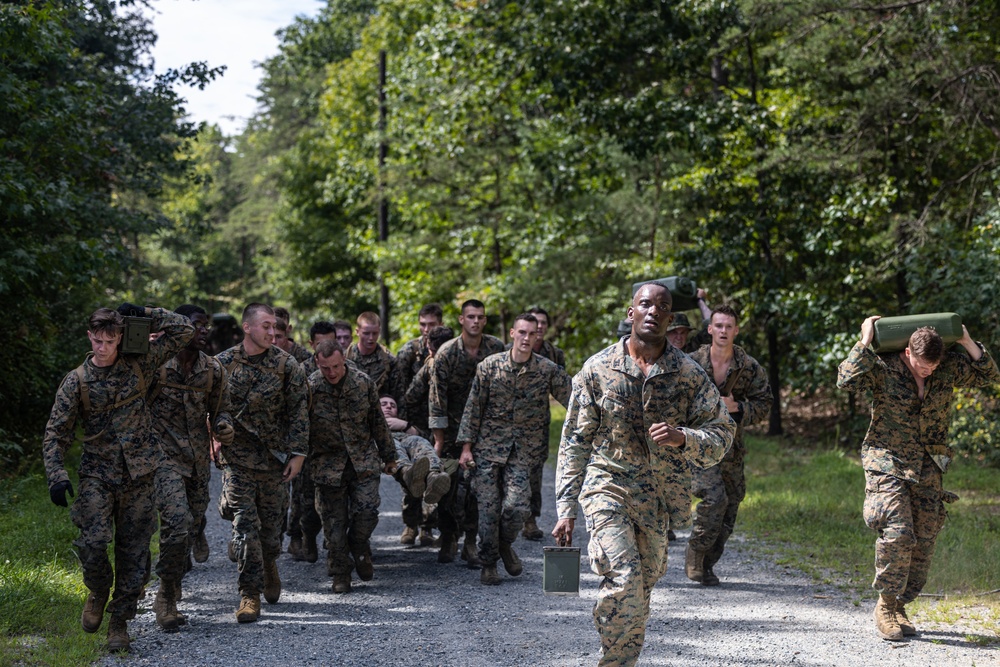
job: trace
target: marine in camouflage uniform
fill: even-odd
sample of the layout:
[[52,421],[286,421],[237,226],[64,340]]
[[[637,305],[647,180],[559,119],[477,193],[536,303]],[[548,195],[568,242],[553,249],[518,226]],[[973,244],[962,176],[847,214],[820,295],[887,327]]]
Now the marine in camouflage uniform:
[[570,393],[571,379],[562,368],[532,351],[532,345],[539,332],[534,314],[526,313],[516,317],[511,333],[514,348],[488,357],[477,367],[457,438],[464,447],[460,462],[464,466],[474,459],[473,486],[479,502],[479,558],[483,565],[481,580],[486,585],[499,584],[496,563],[502,557],[508,574],[519,576],[522,568],[512,545],[530,514],[530,474],[533,466],[544,460],[544,454],[539,451],[539,433],[547,432],[550,419],[549,398],[550,394],[566,406]]
[[394,389],[397,393],[394,396],[401,417],[409,418],[404,405],[404,395],[418,372],[432,355],[429,335],[432,330],[443,325],[443,312],[440,304],[432,303],[422,307],[418,313],[418,323],[421,336],[407,342],[397,351],[395,369]]
[[[736,526],[736,518],[746,493],[746,479],[743,472],[746,447],[743,437],[743,428],[766,419],[774,399],[767,378],[767,371],[739,346],[731,344],[736,335],[730,332],[715,345],[723,356],[727,347],[732,349],[732,357],[724,377],[719,378],[712,364],[712,345],[704,345],[690,355],[715,382],[725,400],[728,396],[736,405],[729,411],[737,425],[733,445],[719,464],[693,473],[692,494],[701,500],[695,510],[695,517],[685,556],[685,567],[688,577],[707,586],[717,585],[720,581],[713,569],[725,550],[726,543]],[[715,330],[717,322],[729,325],[737,332],[735,311],[724,305],[713,314],[711,330]]]
[[[395,472],[396,449],[381,409],[375,383],[364,373],[350,368],[345,364],[342,349],[336,341],[324,341],[317,348],[319,370],[309,377],[312,400],[309,412],[311,425],[309,473],[315,486],[315,502],[328,545],[327,571],[333,578],[333,592],[345,593],[350,590],[351,570],[356,569],[360,578],[366,582],[373,577],[370,537],[378,522],[380,471]],[[313,539],[319,526],[307,524],[302,527],[308,539]]]
[[[456,439],[477,366],[488,356],[502,352],[505,348],[503,341],[481,331],[486,322],[485,307],[480,301],[470,300],[463,303],[461,319],[462,334],[443,344],[436,352],[431,372],[428,404],[429,410],[429,425],[434,436],[435,449],[442,458],[458,459],[462,451]],[[439,504],[439,524],[441,531],[441,549],[438,562],[451,562],[457,549],[458,528],[464,529],[466,539],[462,557],[473,566],[477,566],[478,556],[475,540],[478,529],[478,511],[474,495],[469,488],[469,480],[464,471],[459,471],[449,493]],[[479,344],[471,355],[470,344]]]
[[665,571],[667,558],[667,529],[670,506],[690,487],[690,463],[703,468],[721,461],[737,428],[721,401],[718,390],[698,364],[665,342],[665,329],[670,320],[670,295],[664,286],[647,283],[636,292],[629,313],[634,333],[590,358],[575,378],[559,450],[556,475],[556,502],[559,520],[552,534],[561,542],[572,535],[579,500],[590,535],[589,548],[592,570],[602,578],[593,618],[602,643],[601,665],[635,665],[642,648],[652,588]]
[[[163,458],[155,474],[155,503],[160,516],[159,555],[156,570],[161,582],[156,601],[157,620],[166,630],[174,627],[184,618],[176,613],[176,593],[190,564],[189,553],[199,536],[204,540],[205,514],[209,503],[210,457],[211,438],[208,422],[220,439],[230,439],[234,431],[229,411],[229,395],[225,372],[220,362],[201,351],[206,347],[208,318],[204,310],[184,304],[175,311],[191,318],[196,333],[186,348],[165,363],[156,374],[150,397],[150,408],[154,429],[163,451]],[[207,559],[207,542],[204,552],[195,551],[201,562]]]
[[[241,344],[219,354],[216,359],[226,368],[235,430],[234,442],[221,448],[221,459],[226,470],[222,502],[233,515],[233,539],[239,571],[238,582],[242,602],[236,616],[240,622],[253,622],[259,615],[259,596],[263,592],[269,603],[276,603],[280,595],[280,582],[275,561],[280,553],[282,524],[288,507],[288,482],[298,474],[309,446],[309,390],[305,376],[296,360],[273,344],[274,311],[262,304],[250,304],[244,311],[243,326],[247,336]],[[254,347],[248,349],[248,339]]]
[[[127,648],[129,643],[124,621],[134,618],[149,559],[150,540],[156,524],[153,496],[155,468],[160,464],[161,450],[154,435],[146,400],[149,383],[160,366],[186,344],[195,331],[186,317],[158,308],[150,309],[124,304],[119,310],[128,315],[145,315],[152,319],[151,330],[163,332],[150,346],[147,354],[120,354],[117,347],[121,334],[121,317],[105,308],[91,316],[90,334],[96,357],[89,356],[79,368],[66,375],[58,389],[41,445],[52,502],[66,506],[65,494],[73,492],[63,459],[74,440],[78,422],[83,432],[78,494],[69,514],[81,533],[74,543],[82,565],[84,583],[90,591],[81,621],[86,632],[98,631],[106,607],[112,618],[108,633],[113,648]],[[115,564],[113,570],[106,551],[113,538],[115,546]],[[114,597],[106,603],[113,583]]]
[[[865,472],[866,492],[863,512],[865,523],[879,534],[875,544],[875,577],[872,585],[880,594],[875,617],[883,638],[897,640],[916,631],[905,615],[904,605],[916,599],[927,580],[935,543],[946,517],[942,477],[954,455],[948,443],[949,417],[956,387],[986,387],[1000,382],[997,365],[983,345],[971,339],[966,329],[954,350],[933,349],[933,336],[916,331],[905,351],[876,354],[870,347],[876,317],[868,318],[862,328],[862,337],[839,367],[837,386],[853,392],[871,392],[871,423],[862,445],[862,464]],[[936,367],[932,358],[939,357]]]

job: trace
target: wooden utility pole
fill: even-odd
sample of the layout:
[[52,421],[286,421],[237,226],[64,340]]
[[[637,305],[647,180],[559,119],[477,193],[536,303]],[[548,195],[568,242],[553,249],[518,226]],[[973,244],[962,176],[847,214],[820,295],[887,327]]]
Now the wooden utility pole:
[[[386,131],[387,126],[386,119],[387,110],[385,89],[386,81],[386,50],[379,50],[379,129],[380,139],[378,153],[378,176],[379,182],[378,213],[379,241],[386,242],[388,238],[388,202],[385,193],[385,161],[387,154]],[[389,294],[384,275],[380,275],[380,308],[381,330],[382,338],[388,346],[390,340],[389,318],[390,314]]]

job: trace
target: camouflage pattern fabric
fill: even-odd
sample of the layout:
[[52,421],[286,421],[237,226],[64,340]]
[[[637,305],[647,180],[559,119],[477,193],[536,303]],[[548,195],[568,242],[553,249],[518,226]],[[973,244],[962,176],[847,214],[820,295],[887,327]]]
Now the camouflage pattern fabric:
[[[154,505],[160,519],[159,548],[159,556],[156,566],[156,573],[162,579],[173,581],[180,581],[187,570],[188,554],[194,538],[194,513],[189,497],[185,478],[175,469],[162,465],[154,474]],[[202,517],[205,507],[200,505],[200,499],[196,499],[202,509]]]
[[314,503],[315,493],[315,487],[309,473],[309,462],[307,458],[299,475],[294,478],[291,485],[290,513],[288,523],[287,533],[290,538],[302,537],[303,531],[303,525],[309,525],[315,526],[314,531],[319,531],[319,517]]
[[[746,449],[744,438],[744,427],[767,419],[773,399],[765,369],[739,346],[734,344],[732,362],[720,390],[729,384],[731,378],[737,377],[731,391],[732,398],[738,402],[739,410],[732,416],[738,425],[732,446],[721,463],[711,468],[693,471],[693,495],[703,500],[697,506],[689,543],[694,550],[706,552],[705,567],[712,567],[722,556],[726,542],[734,530],[740,504],[745,496],[744,462]],[[704,368],[709,378],[714,378],[709,344],[692,353],[691,358]],[[685,503],[678,503],[678,511],[671,514],[671,527],[684,525],[688,521],[690,500]]]
[[318,370],[317,362],[314,354],[305,359],[301,361],[300,365],[306,377],[310,376],[314,372]]
[[915,599],[926,582],[935,541],[946,517],[942,499],[942,473],[946,471],[953,455],[947,439],[950,413],[955,387],[981,387],[1000,383],[1000,372],[987,350],[977,342],[984,354],[975,362],[958,346],[946,352],[939,366],[926,381],[922,400],[911,372],[898,353],[877,354],[859,341],[839,367],[837,386],[855,392],[868,391],[871,395],[871,422],[862,446],[862,462],[866,478],[865,522],[879,534],[876,543],[876,573],[872,588],[898,597],[904,603]]
[[430,442],[423,437],[394,431],[392,435],[395,446],[396,458],[398,466],[410,465],[419,458],[424,457],[430,459],[430,471],[441,471],[441,461]]
[[[575,378],[560,445],[556,473],[556,504],[559,518],[576,518],[578,499],[587,520],[592,568],[602,579],[593,618],[602,643],[601,665],[633,665],[642,648],[652,588],[665,570],[669,509],[676,499],[685,497],[690,484],[690,464],[708,468],[723,459],[737,428],[721,401],[718,390],[698,364],[668,344],[646,375],[627,353],[628,337],[591,357]],[[664,422],[684,429],[686,444],[678,448],[657,445],[648,435],[650,425]]]
[[[536,518],[541,515],[542,503],[542,495],[541,491],[544,465],[548,458],[548,446],[549,436],[547,424],[542,439],[544,446],[541,458],[532,462],[529,468],[530,502],[530,516]],[[565,370],[565,352],[548,341],[544,341],[538,354],[553,362],[561,368]]]
[[292,349],[287,352],[301,364],[312,357],[313,353],[306,347],[292,340]]
[[349,460],[336,485],[315,483],[315,504],[322,522],[323,531],[328,545],[327,566],[329,576],[349,575],[354,567],[354,559],[370,551],[370,538],[378,522],[378,508],[380,504],[379,487],[380,478],[376,475],[359,476]]
[[504,344],[499,338],[484,334],[474,357],[469,355],[461,335],[443,344],[435,355],[430,377],[428,407],[429,405],[429,428],[434,429],[445,429],[445,448],[444,455],[458,459],[461,449],[455,447],[456,439],[477,366],[487,357],[504,351]]
[[512,544],[516,539],[529,513],[529,500],[530,492],[528,466],[516,458],[504,463],[478,459],[471,481],[478,501],[479,519],[478,533],[479,537],[479,558],[485,565],[495,565],[499,559],[499,548],[501,543]]
[[365,374],[348,367],[343,378],[335,385],[330,384],[318,370],[308,378],[313,400],[309,410],[310,420],[310,448],[309,473],[314,483],[337,487],[349,463],[359,478],[379,477],[383,464],[396,460],[396,447],[379,405],[379,397],[374,382]]
[[[84,583],[91,591],[109,591],[114,583],[114,593],[105,611],[112,616],[131,620],[135,616],[138,599],[143,587],[150,554],[150,541],[156,526],[156,517],[153,503],[153,473],[143,476],[110,482],[94,477],[81,477],[77,497],[70,509],[71,519],[80,532],[74,543],[82,566]],[[114,542],[115,565],[113,570],[108,557],[108,547],[113,538]]]
[[420,433],[424,437],[429,439],[432,435],[429,423],[429,405],[428,407],[431,374],[433,373],[433,358],[431,356],[417,372],[406,390],[400,406],[403,410],[402,414]]
[[[401,410],[404,406],[404,397],[414,378],[428,359],[432,358],[427,343],[422,336],[406,342],[399,350],[396,355],[394,388],[399,394],[394,396]],[[400,411],[401,417],[406,418],[410,417],[407,413]]]
[[247,467],[230,461],[227,467],[228,478],[224,487],[225,504],[233,514],[233,538],[237,555],[239,593],[247,596],[260,595],[264,586],[264,564],[275,560],[281,553],[281,524],[287,510],[288,500],[288,485],[282,481],[282,464],[275,459],[270,471]]
[[563,350],[559,348],[549,341],[543,341],[541,348],[535,353],[551,361],[561,368],[565,370],[565,354]]
[[[298,363],[289,355],[273,344],[258,362],[251,362],[241,344],[219,354],[217,358],[227,370],[232,416],[235,432],[232,444],[222,447],[223,461],[237,461],[241,467],[264,471],[283,468],[290,455],[308,455],[309,429],[308,403],[309,392],[305,376]],[[284,371],[280,367],[284,356]]]
[[385,394],[396,396],[395,382],[396,378],[396,360],[381,343],[370,355],[362,355],[357,343],[352,343],[346,352],[345,359],[354,363],[356,367],[365,373],[374,383],[377,396]]
[[194,330],[188,318],[163,309],[152,308],[152,331],[160,331],[164,334],[151,343],[146,355],[119,355],[113,366],[101,368],[94,366],[89,355],[81,367],[89,396],[90,408],[89,415],[83,415],[79,377],[75,370],[67,374],[58,389],[45,431],[42,447],[46,473],[49,486],[69,479],[64,463],[65,454],[74,441],[78,417],[83,430],[84,440],[79,470],[79,477],[93,477],[111,484],[121,484],[127,478],[133,479],[150,475],[160,463],[160,447],[152,431],[146,393],[158,368],[181,349],[193,337]]

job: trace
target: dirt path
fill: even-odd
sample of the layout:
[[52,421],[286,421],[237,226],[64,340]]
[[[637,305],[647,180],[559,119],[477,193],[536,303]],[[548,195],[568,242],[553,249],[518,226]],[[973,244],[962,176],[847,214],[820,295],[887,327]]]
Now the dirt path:
[[[541,544],[518,541],[514,546],[524,561],[525,573],[516,579],[505,576],[501,586],[487,588],[479,583],[479,573],[458,564],[439,565],[435,549],[401,547],[400,489],[395,480],[382,476],[382,514],[373,541],[376,576],[370,583],[355,582],[352,594],[333,595],[323,556],[314,564],[295,562],[285,553],[278,559],[284,594],[277,605],[264,604],[259,623],[239,626],[233,615],[238,602],[235,567],[224,554],[230,529],[211,508],[208,527],[212,556],[187,576],[181,609],[191,621],[177,633],[163,633],[155,625],[148,595],[138,618],[130,624],[134,653],[123,659],[108,657],[101,665],[227,666],[322,665],[408,666],[595,665],[600,652],[591,614],[599,581],[584,562],[580,598],[543,596]],[[959,628],[928,630],[912,641],[896,644],[877,639],[872,627],[873,597],[857,606],[833,587],[819,585],[802,575],[753,555],[751,548],[736,542],[716,569],[723,585],[710,589],[687,581],[682,572],[685,532],[670,546],[668,573],[655,589],[641,665],[823,665],[836,666],[905,665],[949,666],[1000,665],[1000,650],[973,645]],[[550,530],[554,522],[552,469],[546,469],[546,512],[539,525]],[[577,541],[585,547],[587,534],[578,526]],[[213,480],[213,499],[219,495],[218,472]]]

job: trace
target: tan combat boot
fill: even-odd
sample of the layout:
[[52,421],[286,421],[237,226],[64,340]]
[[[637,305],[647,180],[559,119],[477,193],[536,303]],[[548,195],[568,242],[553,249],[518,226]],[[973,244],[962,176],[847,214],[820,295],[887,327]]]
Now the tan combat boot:
[[126,620],[120,617],[112,616],[109,622],[108,635],[108,646],[111,651],[128,651],[130,648],[130,639],[127,630]]
[[426,528],[420,528],[418,540],[420,546],[433,546],[435,542],[435,538],[432,531]]
[[291,538],[287,551],[292,557],[296,561],[302,560],[303,541],[301,536],[296,536]]
[[705,552],[694,550],[688,543],[685,554],[685,569],[686,575],[690,580],[701,583],[704,577],[704,564]]
[[498,573],[496,564],[495,563],[491,565],[483,565],[481,572],[481,583],[484,585],[501,585],[501,579]]
[[332,588],[334,593],[339,594],[345,594],[351,592],[351,579],[350,575],[334,575]]
[[903,635],[906,636],[913,636],[917,635],[917,631],[914,625],[907,616],[905,609],[905,605],[902,601],[897,599],[895,610],[896,612],[896,617]]
[[437,559],[439,563],[449,563],[453,562],[457,551],[457,538],[452,535],[442,533],[440,539],[440,547]]
[[161,579],[153,604],[153,610],[155,615],[156,623],[163,629],[169,631],[176,630],[180,624],[176,607],[175,586],[172,581]]
[[276,561],[269,561],[264,564],[264,597],[267,602],[271,604],[275,604],[279,601],[281,593],[281,582],[278,571]]
[[239,623],[243,623],[256,622],[260,616],[260,597],[258,593],[254,595],[243,595],[239,606],[236,612],[236,618]]
[[523,571],[523,566],[517,554],[513,549],[511,544],[501,542],[499,549],[499,553],[505,568],[506,572],[512,576],[519,576]]
[[477,533],[473,531],[466,531],[461,557],[470,569],[477,569],[483,564],[478,556],[478,550],[476,544]]
[[207,561],[209,557],[209,545],[204,531],[201,531],[196,537],[193,546],[193,552],[194,560],[199,563],[203,563]]
[[419,498],[423,496],[426,489],[427,476],[430,468],[430,463],[429,459],[425,457],[421,457],[408,466],[401,475],[409,494],[414,497]]
[[370,581],[373,579],[374,573],[372,558],[370,550],[360,554],[355,557],[355,568],[359,577],[363,581]]
[[883,639],[891,641],[899,641],[903,640],[903,633],[896,614],[896,608],[897,602],[896,597],[882,593],[875,607],[874,614],[877,632]]
[[83,630],[88,633],[96,633],[102,624],[105,607],[107,603],[109,595],[109,591],[90,591],[81,616],[81,625]]
[[538,527],[534,517],[531,517],[525,520],[522,532],[523,537],[528,540],[537,541],[542,540],[544,536],[543,532]]
[[405,526],[400,537],[400,542],[401,544],[410,546],[415,545],[417,536],[417,529],[409,526]]
[[427,477],[426,488],[424,492],[423,501],[429,505],[434,505],[440,502],[443,497],[447,494],[451,487],[451,479],[449,475],[443,472],[430,472]]

